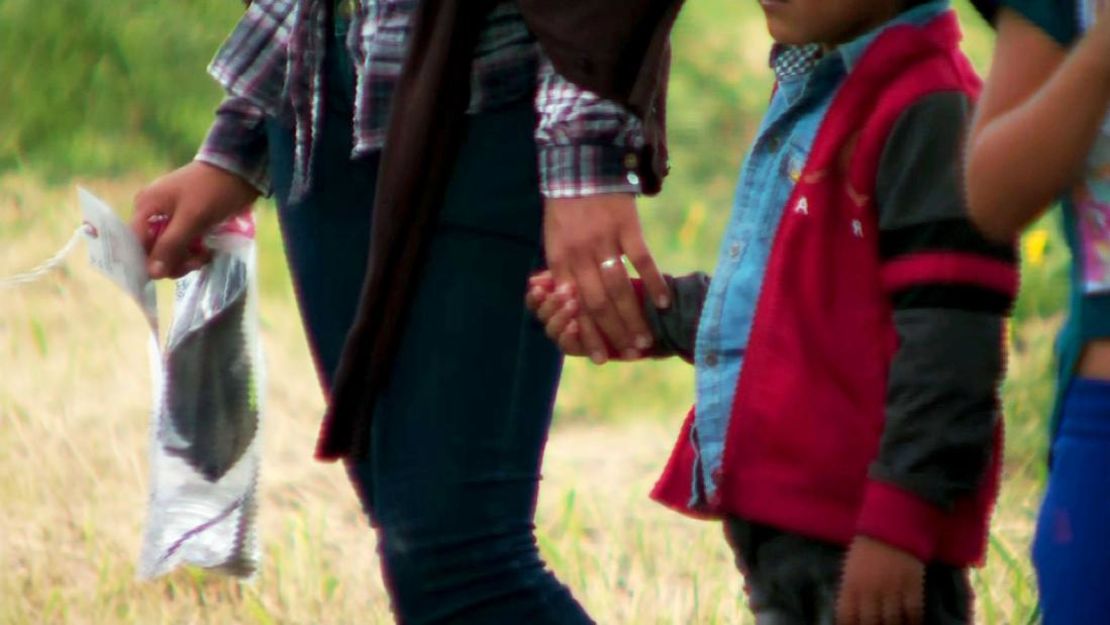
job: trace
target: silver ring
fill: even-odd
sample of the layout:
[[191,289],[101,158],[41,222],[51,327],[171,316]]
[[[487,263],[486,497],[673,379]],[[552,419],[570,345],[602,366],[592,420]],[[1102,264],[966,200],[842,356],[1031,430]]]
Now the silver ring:
[[622,263],[618,257],[613,257],[605,260],[600,263],[601,268],[604,270],[610,270],[617,267]]

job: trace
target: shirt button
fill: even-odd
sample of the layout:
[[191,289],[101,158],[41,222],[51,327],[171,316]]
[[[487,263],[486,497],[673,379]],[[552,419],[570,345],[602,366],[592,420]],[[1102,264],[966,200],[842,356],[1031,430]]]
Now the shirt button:
[[626,169],[633,170],[637,169],[639,166],[639,160],[638,156],[634,153],[628,153],[624,158],[624,165]]
[[738,258],[742,250],[742,246],[739,242],[735,242],[730,245],[729,250],[729,254],[730,258],[734,259]]
[[640,177],[634,172],[629,172],[626,177],[627,182],[631,185],[636,186],[640,185]]
[[707,366],[711,367],[715,367],[718,363],[718,357],[716,352],[709,352],[705,357],[704,361]]

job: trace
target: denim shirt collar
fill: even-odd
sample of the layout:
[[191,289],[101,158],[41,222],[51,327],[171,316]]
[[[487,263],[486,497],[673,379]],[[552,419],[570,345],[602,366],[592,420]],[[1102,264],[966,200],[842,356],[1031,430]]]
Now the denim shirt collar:
[[839,46],[834,50],[842,59],[848,71],[852,70],[858,63],[872,43],[884,32],[893,27],[905,25],[922,26],[932,21],[949,9],[951,0],[932,0],[903,12],[893,19],[849,42]]
[[890,28],[902,25],[925,25],[938,17],[950,8],[950,0],[932,0],[901,13],[896,17],[849,42],[839,45],[829,53],[823,53],[820,44],[789,45],[776,43],[771,49],[770,64],[779,83],[809,74],[822,62],[839,62],[846,73],[851,72],[877,37]]

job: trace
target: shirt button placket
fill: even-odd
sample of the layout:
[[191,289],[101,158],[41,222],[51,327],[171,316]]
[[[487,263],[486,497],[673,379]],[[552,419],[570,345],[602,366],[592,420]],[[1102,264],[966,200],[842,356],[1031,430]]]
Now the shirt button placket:
[[743,249],[743,244],[740,242],[733,242],[730,246],[728,251],[730,259],[734,260],[734,261],[738,259]]
[[628,153],[625,157],[623,163],[626,170],[626,179],[629,184],[637,187],[641,181],[637,172],[639,165],[639,157],[634,153]]

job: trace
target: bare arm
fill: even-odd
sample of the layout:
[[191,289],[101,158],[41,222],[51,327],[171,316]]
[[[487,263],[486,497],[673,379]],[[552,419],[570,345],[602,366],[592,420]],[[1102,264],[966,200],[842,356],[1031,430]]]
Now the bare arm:
[[1102,19],[1069,53],[1035,25],[1010,9],[1003,9],[999,16],[997,44],[992,69],[972,129],[965,172],[970,214],[977,225],[989,236],[1000,241],[1011,240],[1042,213],[1058,195],[1078,181],[1110,102],[1110,19]]

